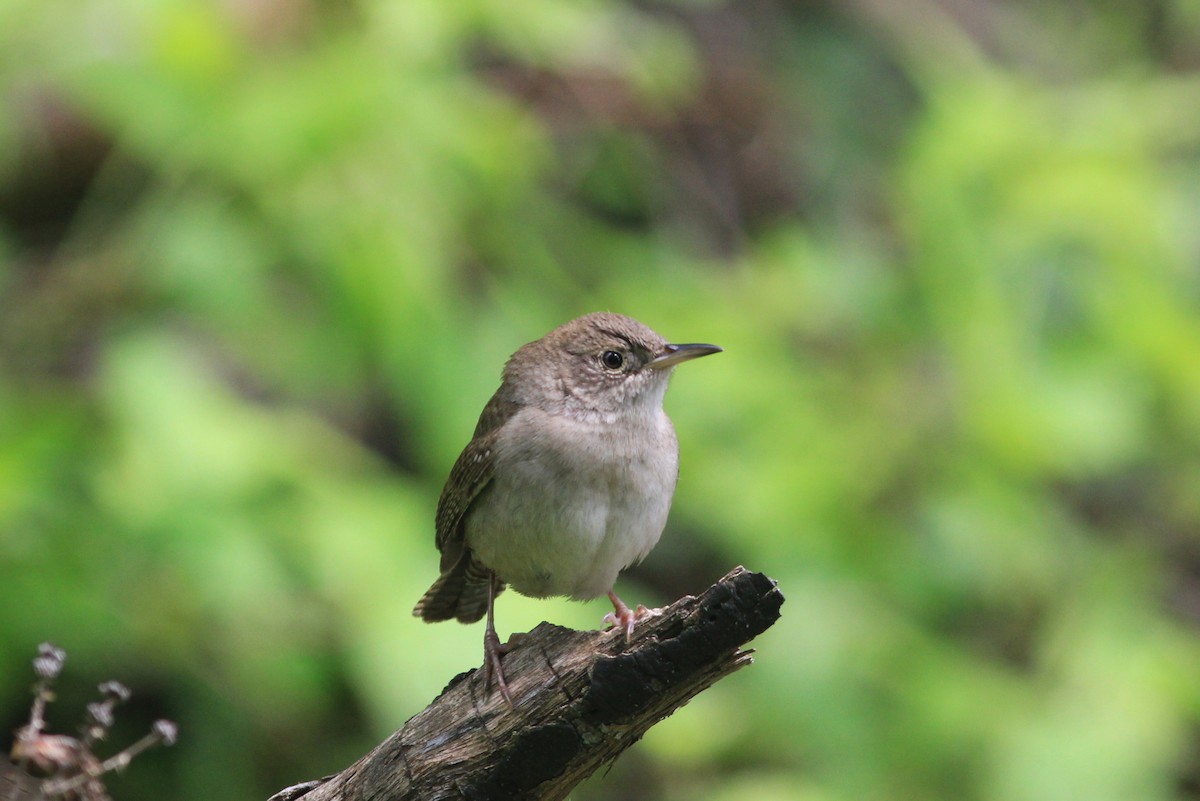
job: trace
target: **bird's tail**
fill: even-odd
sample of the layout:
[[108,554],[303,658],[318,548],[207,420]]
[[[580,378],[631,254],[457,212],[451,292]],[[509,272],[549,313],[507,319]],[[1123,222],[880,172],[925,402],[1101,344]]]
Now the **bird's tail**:
[[[413,615],[431,623],[453,618],[464,623],[476,622],[487,612],[488,598],[488,585],[492,577],[491,571],[479,563],[468,550],[455,564],[442,573],[413,609]],[[507,586],[497,579],[495,594],[499,594]]]

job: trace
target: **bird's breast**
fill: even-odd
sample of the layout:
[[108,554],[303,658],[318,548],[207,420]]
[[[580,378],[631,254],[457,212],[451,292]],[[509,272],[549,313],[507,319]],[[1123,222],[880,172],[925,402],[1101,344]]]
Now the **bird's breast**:
[[535,596],[566,595],[580,599],[596,597],[611,589],[620,570],[640,560],[654,547],[665,525],[678,473],[678,445],[671,423],[661,409],[645,418],[608,423],[551,415],[536,409],[524,409],[508,420],[496,441],[492,485],[474,503],[466,519],[467,542],[480,560],[521,593]]

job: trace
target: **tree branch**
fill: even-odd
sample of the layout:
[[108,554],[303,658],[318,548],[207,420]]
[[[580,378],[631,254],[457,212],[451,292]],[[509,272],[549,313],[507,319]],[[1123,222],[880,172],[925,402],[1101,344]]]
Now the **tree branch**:
[[479,670],[457,676],[434,702],[359,761],[337,775],[279,792],[270,801],[343,801],[366,798],[394,801],[405,799],[524,799],[542,801],[564,798],[574,786],[637,741],[652,726],[718,680],[752,661],[749,652],[737,650],[776,621],[783,598],[770,578],[738,567],[698,597],[687,596],[638,624],[628,645],[618,630],[581,632],[544,623],[520,638],[503,662],[515,708],[510,708],[498,692],[484,693]]

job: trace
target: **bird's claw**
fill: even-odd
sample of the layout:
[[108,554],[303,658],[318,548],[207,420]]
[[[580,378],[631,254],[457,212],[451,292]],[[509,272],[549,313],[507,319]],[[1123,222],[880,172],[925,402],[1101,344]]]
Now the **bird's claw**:
[[614,592],[609,592],[609,597],[614,606],[614,612],[607,613],[602,620],[602,624],[615,629],[620,628],[624,629],[626,643],[631,642],[634,626],[637,621],[645,618],[661,614],[661,610],[649,608],[640,603],[635,609],[631,609],[616,596]]
[[490,692],[494,680],[502,695],[510,707],[514,706],[502,668],[501,657],[510,650],[510,645],[501,643],[494,631],[487,631],[485,635],[485,656],[483,668],[484,693]]

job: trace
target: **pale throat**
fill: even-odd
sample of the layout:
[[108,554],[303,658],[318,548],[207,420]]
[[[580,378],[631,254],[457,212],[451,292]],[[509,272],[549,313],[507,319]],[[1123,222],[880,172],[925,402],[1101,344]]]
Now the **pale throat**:
[[668,385],[671,370],[666,370],[652,378],[650,382],[630,392],[628,387],[621,387],[627,391],[615,393],[602,404],[588,399],[584,393],[572,392],[565,396],[557,408],[548,411],[576,422],[601,426],[621,425],[629,428],[654,427],[658,425],[663,414],[663,402]]

